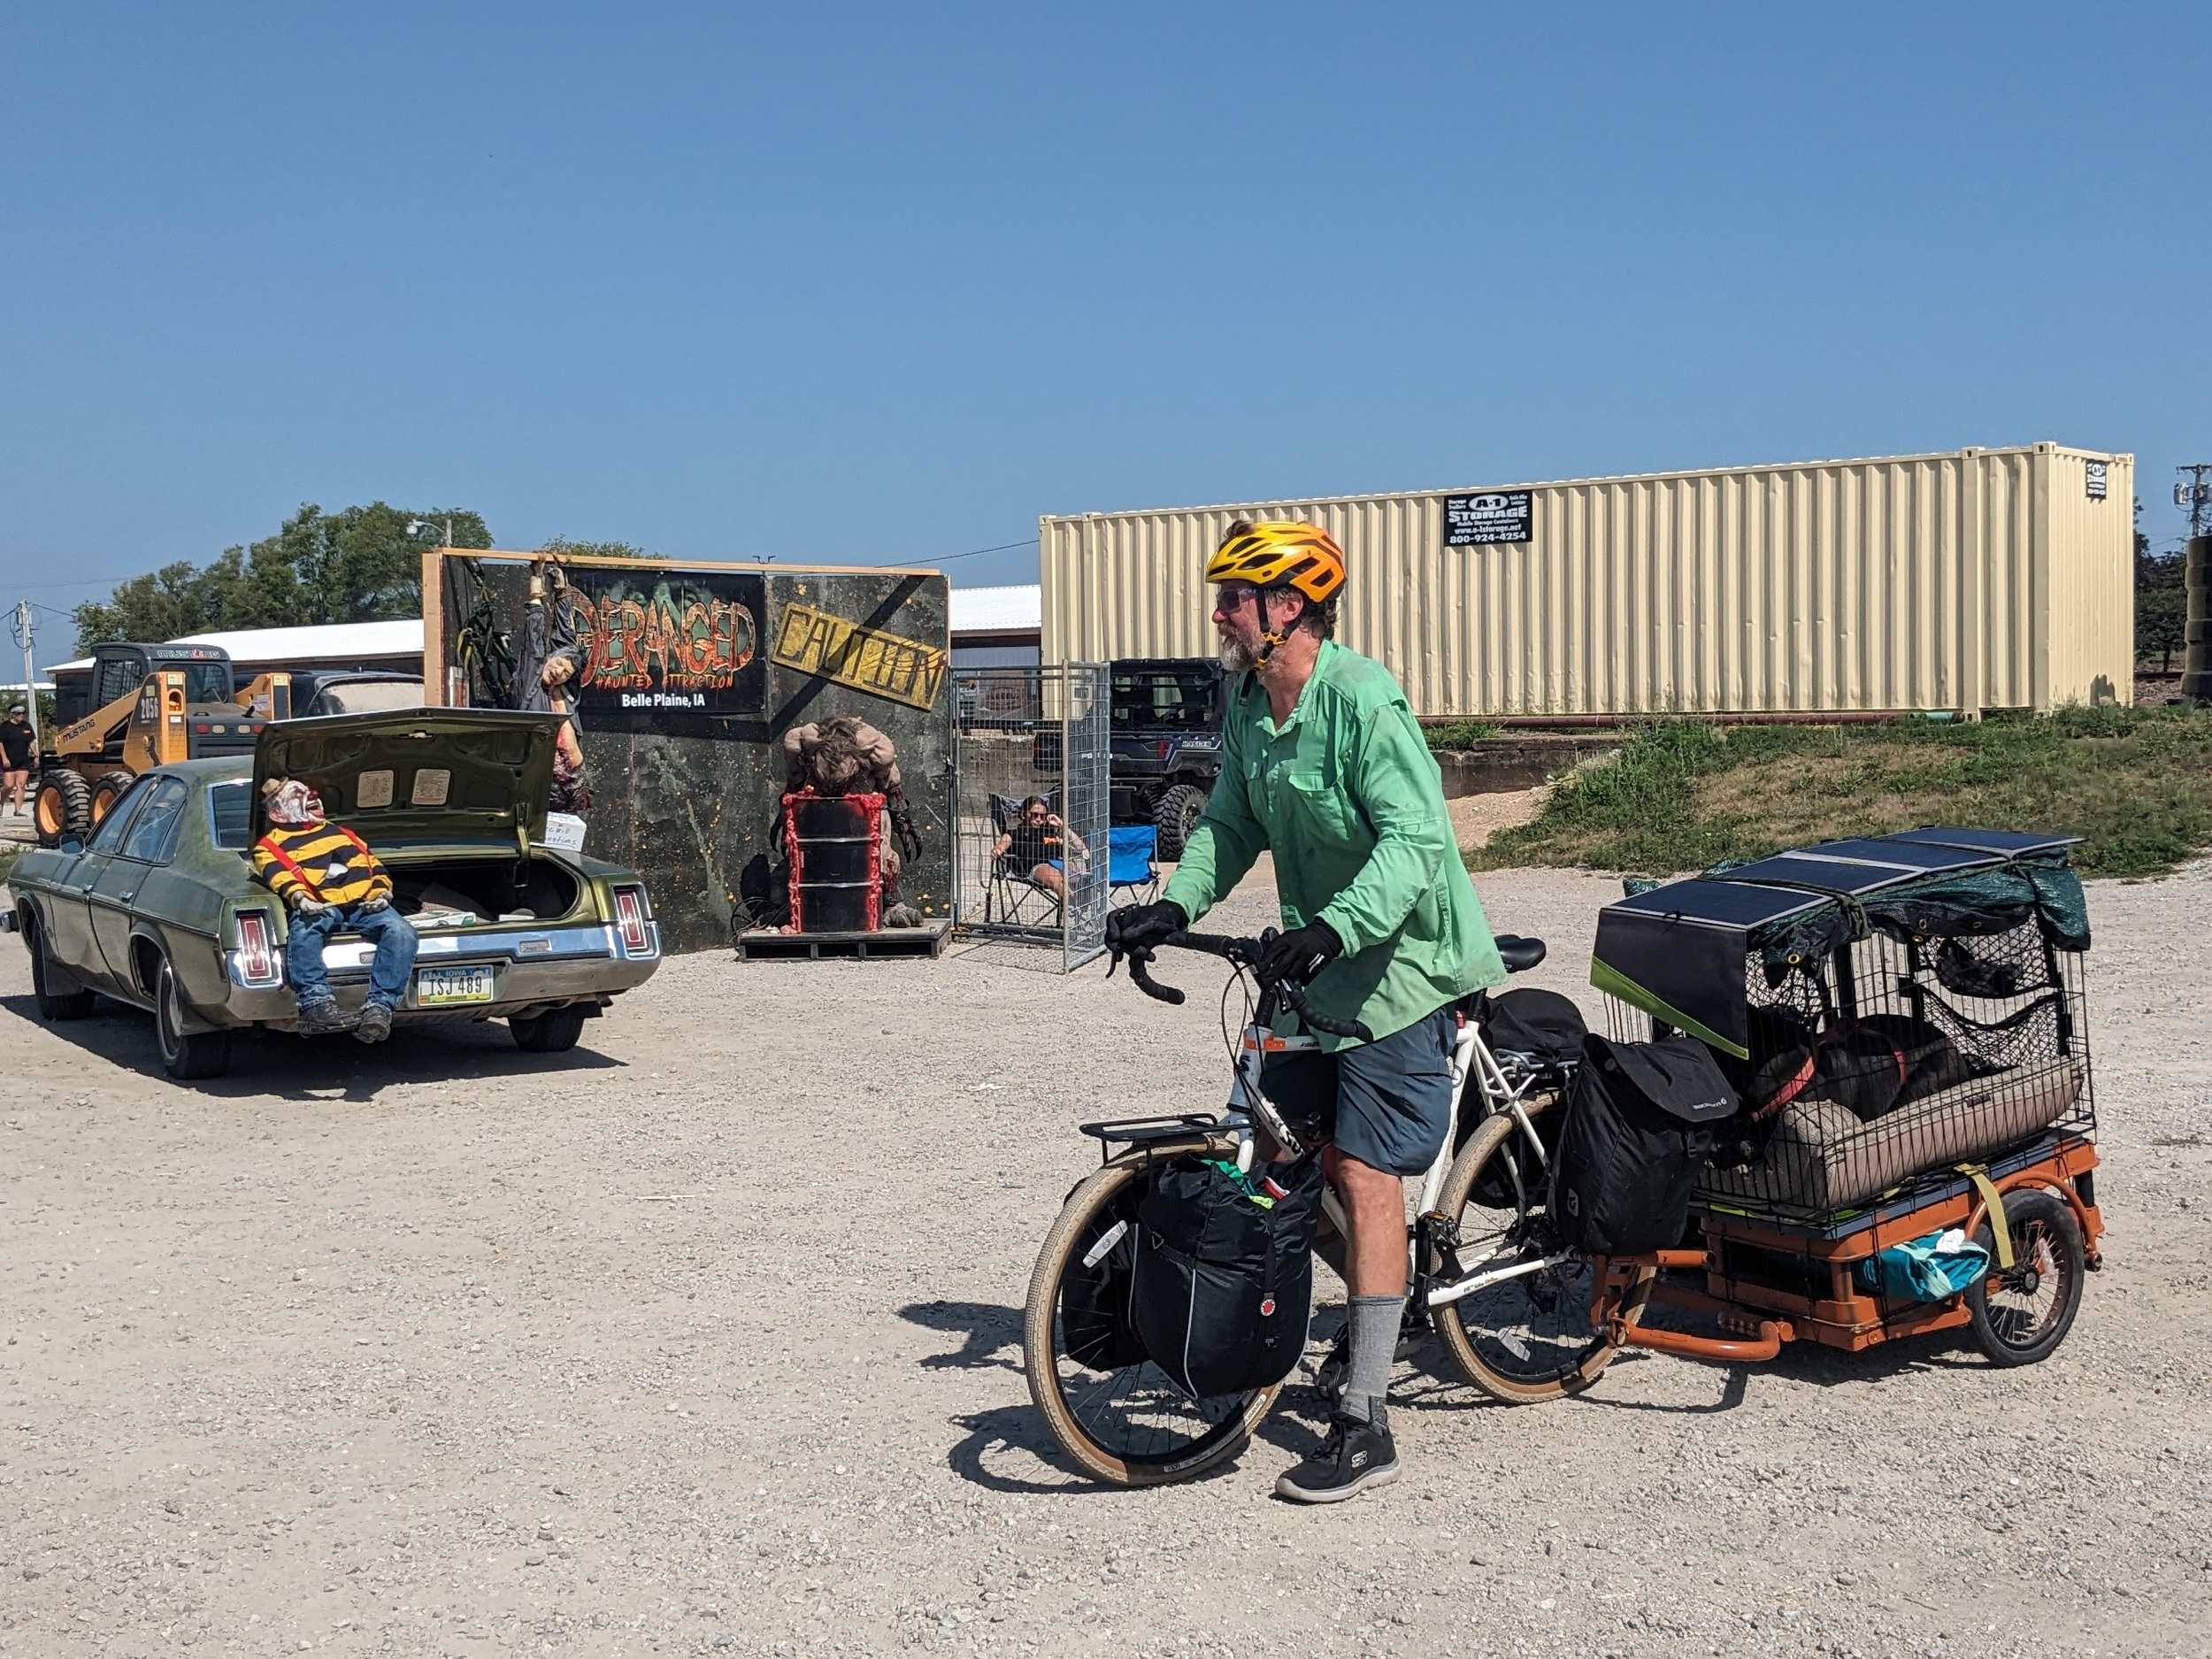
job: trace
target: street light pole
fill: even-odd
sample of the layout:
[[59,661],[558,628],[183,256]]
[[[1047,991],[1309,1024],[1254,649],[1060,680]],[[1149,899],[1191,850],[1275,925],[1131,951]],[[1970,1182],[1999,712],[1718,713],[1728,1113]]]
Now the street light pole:
[[35,626],[31,603],[26,599],[19,599],[13,618],[13,634],[23,652],[25,701],[33,733],[34,749],[42,754],[42,742],[40,731],[40,713],[36,699],[33,645]]

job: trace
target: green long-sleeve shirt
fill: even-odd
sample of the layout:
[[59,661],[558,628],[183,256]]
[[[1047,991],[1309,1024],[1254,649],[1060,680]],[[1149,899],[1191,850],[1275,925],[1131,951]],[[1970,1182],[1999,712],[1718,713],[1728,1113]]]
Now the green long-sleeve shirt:
[[[1287,720],[1278,729],[1256,673],[1242,674],[1230,684],[1221,777],[1164,894],[1195,922],[1248,871],[1261,849],[1272,850],[1284,929],[1294,929],[1318,917],[1343,940],[1344,954],[1319,974],[1308,993],[1317,1012],[1363,1022],[1378,1039],[1404,1028],[1449,1002],[1507,978],[1450,829],[1439,770],[1400,687],[1380,664],[1331,641],[1323,642],[1314,672]],[[1351,1046],[1348,1040],[1321,1036],[1325,1050]]]

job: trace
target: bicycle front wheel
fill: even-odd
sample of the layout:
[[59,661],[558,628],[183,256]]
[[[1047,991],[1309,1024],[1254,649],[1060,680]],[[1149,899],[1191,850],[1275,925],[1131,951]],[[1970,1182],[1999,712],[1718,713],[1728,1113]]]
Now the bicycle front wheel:
[[1030,1394],[1058,1446],[1087,1473],[1113,1486],[1137,1486],[1188,1479],[1239,1454],[1272,1406],[1283,1386],[1194,1401],[1140,1354],[1098,1304],[1097,1279],[1116,1270],[1118,1252],[1134,1252],[1134,1210],[1147,1163],[1190,1152],[1220,1152],[1215,1142],[1195,1139],[1148,1148],[1147,1156],[1129,1156],[1102,1167],[1075,1188],[1047,1237],[1031,1279],[1025,1313],[1024,1357]]
[[1433,1310],[1433,1325],[1457,1371],[1471,1384],[1506,1403],[1531,1403],[1578,1392],[1594,1382],[1618,1349],[1591,1320],[1594,1270],[1587,1260],[1577,1256],[1540,1266],[1559,1251],[1544,1220],[1549,1172],[1509,1113],[1492,1116],[1469,1138],[1448,1172],[1438,1202],[1461,1271],[1454,1283],[1485,1275],[1500,1276],[1483,1288]]

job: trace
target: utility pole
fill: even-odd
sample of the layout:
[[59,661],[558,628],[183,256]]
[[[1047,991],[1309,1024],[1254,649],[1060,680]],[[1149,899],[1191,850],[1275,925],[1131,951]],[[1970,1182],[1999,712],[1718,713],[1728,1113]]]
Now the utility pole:
[[2185,481],[2176,483],[2173,500],[2177,507],[2185,509],[2190,513],[2190,535],[2193,539],[2205,535],[2212,526],[2212,481],[2208,481],[2208,475],[2212,473],[2212,463],[2178,466],[2176,470],[2185,477]]
[[35,749],[43,756],[43,744],[40,731],[40,712],[36,698],[33,647],[35,626],[31,603],[26,599],[19,599],[13,616],[13,635],[23,651],[25,701],[33,733]]

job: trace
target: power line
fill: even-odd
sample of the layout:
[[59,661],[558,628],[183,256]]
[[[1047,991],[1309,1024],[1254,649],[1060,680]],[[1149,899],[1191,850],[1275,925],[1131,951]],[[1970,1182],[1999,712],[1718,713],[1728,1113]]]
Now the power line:
[[1031,547],[1036,544],[1033,536],[1018,541],[940,557],[887,562],[887,567],[894,568],[939,565],[1022,547]]

